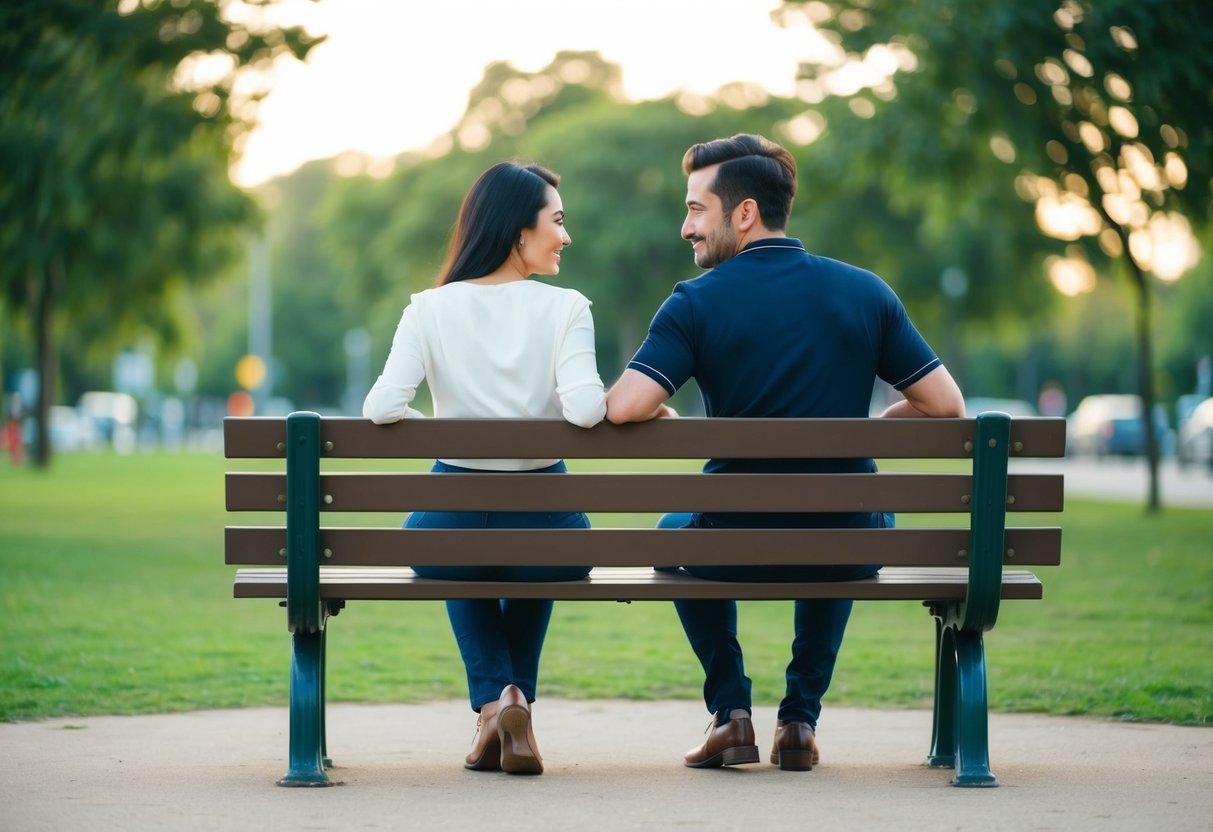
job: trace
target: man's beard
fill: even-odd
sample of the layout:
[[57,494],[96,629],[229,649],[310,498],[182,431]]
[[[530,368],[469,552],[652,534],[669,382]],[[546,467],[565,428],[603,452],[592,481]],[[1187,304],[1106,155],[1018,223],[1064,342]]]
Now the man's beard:
[[736,235],[731,225],[731,218],[726,215],[724,223],[718,231],[703,238],[704,245],[700,253],[695,256],[696,265],[705,270],[710,269],[731,258],[736,252]]

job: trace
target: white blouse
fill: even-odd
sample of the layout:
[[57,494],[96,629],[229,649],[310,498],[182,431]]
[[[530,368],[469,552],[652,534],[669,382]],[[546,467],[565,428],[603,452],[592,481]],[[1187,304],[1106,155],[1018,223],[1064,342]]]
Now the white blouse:
[[[428,380],[435,418],[562,418],[581,427],[591,427],[605,418],[605,390],[596,366],[594,331],[589,300],[577,291],[528,280],[496,284],[478,284],[460,281],[414,294],[402,314],[385,367],[364,401],[363,415],[379,425],[424,416],[410,405],[422,380]],[[452,465],[489,470],[532,470],[556,463],[556,459],[441,459]]]

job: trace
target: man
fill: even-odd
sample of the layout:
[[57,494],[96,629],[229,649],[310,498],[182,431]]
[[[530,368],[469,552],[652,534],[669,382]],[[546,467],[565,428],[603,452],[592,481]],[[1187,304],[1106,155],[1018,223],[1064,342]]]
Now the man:
[[[875,378],[884,379],[905,397],[885,410],[883,416],[963,417],[964,405],[959,387],[912,324],[895,292],[871,272],[806,252],[801,242],[784,234],[796,189],[796,166],[789,151],[761,136],[743,134],[690,147],[682,160],[687,179],[687,215],[680,232],[692,245],[697,266],[711,271],[677,285],[651,322],[648,336],[608,395],[608,420],[619,423],[676,415],[664,401],[692,376],[698,383],[708,417],[867,417]],[[733,601],[679,601],[675,605],[691,645],[705,670],[704,699],[714,718],[705,742],[685,755],[686,766],[706,768],[760,761],[751,718],[750,679],[745,675]],[[779,707],[771,762],[787,770],[808,770],[819,761],[815,729],[853,603],[846,600],[796,601],[792,658],[786,672],[786,694]],[[884,527],[882,514],[708,514],[666,515],[661,527]],[[684,567],[692,576],[730,580],[853,580],[875,575],[880,566],[814,567],[748,566]],[[712,460],[704,468],[712,472],[874,472],[873,460]]]

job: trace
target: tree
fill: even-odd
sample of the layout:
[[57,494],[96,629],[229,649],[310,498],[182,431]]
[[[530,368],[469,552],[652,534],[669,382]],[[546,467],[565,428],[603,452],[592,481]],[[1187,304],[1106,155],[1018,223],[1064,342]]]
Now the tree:
[[[1178,278],[1199,257],[1190,233],[1208,223],[1213,175],[1213,57],[1205,46],[1213,40],[1213,9],[1199,0],[1039,0],[958,4],[941,0],[830,0],[805,4],[795,0],[784,5],[784,14],[804,13],[835,39],[849,59],[894,63],[902,70],[876,95],[870,88],[853,94],[880,127],[873,133],[897,140],[880,146],[858,143],[852,147],[857,157],[889,166],[894,192],[947,194],[929,208],[957,218],[971,203],[963,187],[1007,165],[1015,170],[1015,188],[1040,225],[1041,238],[1066,241],[1065,257],[1050,260],[1053,278],[1093,282],[1097,266],[1117,263],[1135,288],[1137,361],[1150,472],[1149,511],[1158,510],[1158,450],[1153,422],[1155,391],[1151,320],[1151,280]],[[812,81],[829,86],[830,67],[817,66],[807,72]]]
[[110,332],[138,326],[168,339],[175,330],[173,303],[186,286],[219,274],[240,253],[236,233],[257,218],[255,206],[226,176],[234,143],[251,128],[259,93],[237,95],[235,82],[245,68],[263,68],[280,54],[302,59],[316,42],[300,29],[263,25],[257,13],[237,24],[223,14],[235,4],[188,0],[153,2],[65,0],[7,2],[0,13],[0,279],[5,312],[14,319],[26,314],[39,380],[35,461],[44,467],[51,460],[46,418],[55,393],[59,326],[84,326],[105,315]]

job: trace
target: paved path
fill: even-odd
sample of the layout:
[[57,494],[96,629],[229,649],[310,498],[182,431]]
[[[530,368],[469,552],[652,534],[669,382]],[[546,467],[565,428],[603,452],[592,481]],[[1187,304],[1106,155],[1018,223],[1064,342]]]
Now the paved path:
[[[1012,460],[1011,469],[1025,472],[1063,473],[1065,477],[1066,497],[1089,498],[1134,504],[1144,509],[1149,491],[1148,467],[1144,458],[1110,458],[1101,460],[1088,457],[1073,457],[1063,460]],[[1203,508],[1213,506],[1213,471],[1195,466],[1180,468],[1174,458],[1161,460],[1159,471],[1159,489],[1163,507]]]
[[[810,773],[782,772],[767,763],[703,772],[680,766],[680,753],[697,742],[707,721],[698,703],[551,700],[536,707],[536,726],[548,771],[538,779],[466,771],[460,766],[474,723],[462,701],[398,706],[340,705],[330,708],[330,749],[339,765],[332,774],[345,785],[328,789],[284,789],[273,786],[285,767],[287,720],[285,708],[201,712],[179,715],[78,718],[0,725],[0,744],[6,763],[0,782],[0,829],[9,830],[343,830],[665,830],[981,830],[1154,830],[1208,832],[1213,826],[1213,730],[1031,715],[994,715],[991,719],[992,766],[1002,785],[992,790],[949,787],[950,771],[922,766],[930,731],[930,712],[828,708],[821,729],[823,764]],[[761,744],[769,742],[775,715],[768,707],[755,713]]]

